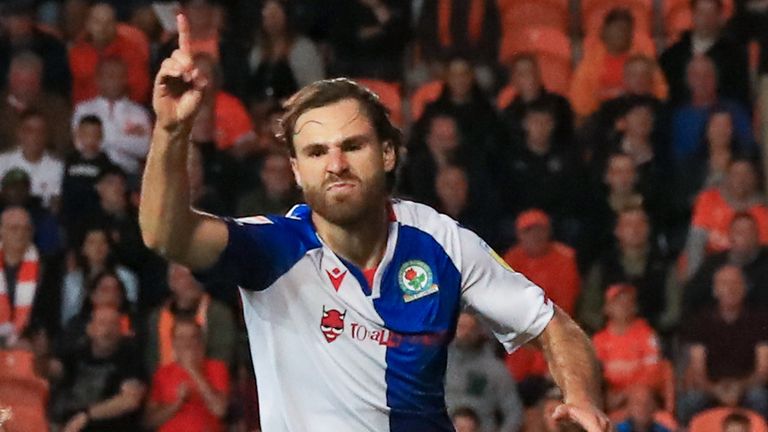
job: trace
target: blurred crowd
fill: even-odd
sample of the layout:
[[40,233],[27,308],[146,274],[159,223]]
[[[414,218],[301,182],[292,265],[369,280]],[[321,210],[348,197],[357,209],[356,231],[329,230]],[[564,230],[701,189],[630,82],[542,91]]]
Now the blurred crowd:
[[[199,280],[186,267],[166,262],[143,246],[137,218],[143,167],[152,137],[151,85],[160,62],[176,48],[175,14],[180,10],[188,17],[195,64],[210,83],[193,128],[188,173],[194,207],[223,216],[282,214],[300,201],[287,153],[274,134],[284,100],[305,84],[327,77],[347,76],[377,92],[406,136],[395,195],[434,206],[484,237],[511,267],[525,274],[590,333],[601,367],[605,406],[619,431],[767,431],[768,396],[768,210],[763,143],[768,137],[768,0],[184,0],[177,2],[138,0],[2,0],[0,10],[0,413],[14,413],[0,428],[9,431],[259,431],[259,407],[238,294],[226,274]],[[446,400],[458,432],[562,431],[550,416],[563,396],[552,382],[543,353],[527,345],[510,354],[500,350],[476,317],[462,312],[449,353]]]

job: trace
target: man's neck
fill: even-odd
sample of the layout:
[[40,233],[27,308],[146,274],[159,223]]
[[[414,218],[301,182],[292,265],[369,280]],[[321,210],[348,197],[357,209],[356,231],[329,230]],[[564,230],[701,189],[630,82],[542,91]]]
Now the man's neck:
[[529,91],[524,92],[520,91],[520,96],[523,101],[529,103],[539,98],[544,92],[544,88],[540,86],[536,88]]
[[739,319],[742,313],[743,309],[743,305],[728,306],[724,306],[720,305],[722,306],[718,306],[718,312],[721,318],[727,323],[732,323]]
[[634,320],[633,318],[625,320],[609,320],[608,327],[612,333],[616,334],[621,335],[625,334],[631,325]]
[[22,262],[26,251],[26,248],[11,247],[5,246],[3,252],[3,261],[5,266],[15,266]]
[[750,263],[754,261],[757,257],[760,252],[760,248],[756,248],[748,251],[735,251],[731,249],[728,254],[729,262],[739,266],[745,265]]
[[100,359],[104,359],[109,357],[113,355],[117,350],[118,346],[110,347],[100,347],[92,343],[91,344],[91,353],[95,358]]
[[22,149],[22,154],[23,158],[29,162],[34,163],[41,161],[44,155],[44,152],[34,153]]
[[359,222],[349,226],[342,226],[336,225],[326,220],[313,211],[312,218],[319,236],[334,252],[363,269],[373,268],[377,266],[383,256],[386,245],[388,233],[388,220],[386,206],[382,205],[378,211],[372,212],[370,216],[361,218]]
[[709,107],[713,105],[717,102],[717,98],[716,94],[711,94],[707,93],[705,94],[701,94],[693,93],[691,97],[691,104],[695,107]]

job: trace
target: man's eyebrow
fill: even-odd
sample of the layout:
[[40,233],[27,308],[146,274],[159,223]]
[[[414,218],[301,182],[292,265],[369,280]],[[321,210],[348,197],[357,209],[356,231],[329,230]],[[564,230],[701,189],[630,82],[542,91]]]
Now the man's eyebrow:
[[[363,133],[345,137],[338,145],[345,145],[359,143],[365,143],[372,140],[373,138],[370,134]],[[314,142],[308,144],[304,146],[304,150],[311,148],[324,147],[337,144],[336,143],[320,142]]]

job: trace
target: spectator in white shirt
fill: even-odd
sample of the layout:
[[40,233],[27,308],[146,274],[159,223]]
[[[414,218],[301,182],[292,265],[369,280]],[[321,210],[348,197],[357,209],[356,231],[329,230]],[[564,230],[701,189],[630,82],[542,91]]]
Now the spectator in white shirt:
[[0,179],[12,168],[20,168],[28,174],[31,180],[31,194],[40,197],[45,207],[56,209],[58,205],[58,198],[61,193],[61,185],[63,174],[63,163],[49,154],[46,150],[48,138],[48,127],[45,116],[37,111],[29,110],[21,114],[16,135],[17,142],[15,148],[0,155]]
[[98,97],[79,103],[76,107],[71,123],[74,131],[81,118],[87,115],[95,115],[101,119],[104,133],[103,150],[111,160],[125,171],[131,179],[136,179],[140,176],[143,162],[146,157],[149,147],[152,125],[149,113],[144,107],[130,100],[127,95],[127,71],[124,62],[117,58],[108,58],[103,60],[99,67],[97,78],[100,93]]

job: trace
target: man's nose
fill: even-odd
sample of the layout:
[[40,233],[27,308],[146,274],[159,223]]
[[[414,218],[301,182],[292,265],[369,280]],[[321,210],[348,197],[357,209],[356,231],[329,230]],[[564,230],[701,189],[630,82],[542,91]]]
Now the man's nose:
[[327,171],[333,173],[338,174],[343,172],[348,169],[348,162],[346,154],[342,150],[337,148],[334,148],[329,151],[329,155],[327,166]]

